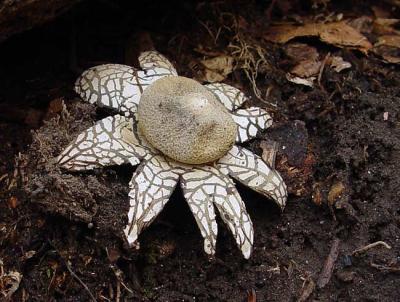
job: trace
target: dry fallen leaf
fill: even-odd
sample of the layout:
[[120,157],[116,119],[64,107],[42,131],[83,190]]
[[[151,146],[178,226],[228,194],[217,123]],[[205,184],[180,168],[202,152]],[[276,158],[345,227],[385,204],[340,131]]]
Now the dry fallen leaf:
[[[22,279],[22,274],[19,274],[21,273],[14,271],[12,271],[6,274],[0,275],[0,300],[2,301],[6,301],[11,298],[12,295],[16,292],[19,287],[20,283]],[[2,298],[4,299],[6,300],[2,300]]]
[[317,77],[312,77],[306,78],[306,79],[294,76],[288,73],[286,76],[287,80],[296,84],[302,85],[310,87],[313,87],[313,83],[316,78]]
[[298,63],[302,61],[316,61],[318,60],[319,54],[316,48],[308,45],[304,43],[300,43],[294,42],[296,43],[290,43],[285,46],[284,50],[286,55],[294,62]]
[[322,204],[323,199],[321,189],[321,184],[318,182],[314,183],[313,186],[312,199],[315,204],[319,206]]
[[278,143],[274,141],[270,140],[264,140],[260,142],[260,147],[262,150],[262,158],[273,170],[275,167],[275,163],[276,155],[278,151]]
[[400,24],[400,19],[384,18],[378,18],[374,20],[373,25],[373,30],[374,34],[381,35],[393,35],[391,34],[399,35],[400,31],[393,26],[396,26],[399,22]]
[[345,189],[345,187],[341,181],[337,182],[332,185],[328,194],[328,203],[331,205],[335,204],[335,203],[342,195]]
[[13,196],[12,196],[7,200],[9,201],[7,201],[9,208],[14,209],[18,206],[18,201],[17,197]]
[[312,23],[298,26],[286,24],[281,25],[271,26],[268,31],[264,36],[264,38],[270,41],[278,43],[285,43],[294,38],[298,37],[313,36],[318,37],[321,41],[340,47],[345,47],[354,48],[366,53],[373,47],[364,35],[343,21],[338,22],[326,23]]
[[223,81],[233,70],[233,58],[229,56],[224,55],[208,59],[202,60],[201,63],[204,67],[204,71],[200,77],[200,80],[205,81],[211,83]]
[[319,54],[315,48],[303,43],[289,43],[285,48],[285,52],[295,66],[292,68],[287,76],[287,79],[292,82],[297,84],[304,85],[312,87],[313,83],[317,76],[320,70],[322,62],[319,59]]
[[400,35],[385,35],[380,37],[379,36],[377,43],[375,43],[374,47],[372,50],[375,54],[383,58],[384,60],[385,61],[389,63],[400,64]]
[[343,58],[339,56],[332,56],[330,66],[337,72],[341,72],[341,71],[352,67],[351,63],[348,62],[343,60]]

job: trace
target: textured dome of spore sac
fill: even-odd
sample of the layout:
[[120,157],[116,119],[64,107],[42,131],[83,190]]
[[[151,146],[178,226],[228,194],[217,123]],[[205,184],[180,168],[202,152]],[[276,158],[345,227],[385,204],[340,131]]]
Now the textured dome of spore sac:
[[231,116],[225,108],[217,99],[213,93],[196,81],[183,77],[173,76],[159,79],[145,90],[140,99],[138,113],[139,128],[149,142],[157,149],[174,160],[189,164],[200,164],[214,161],[225,155],[234,144],[237,131],[237,127]]

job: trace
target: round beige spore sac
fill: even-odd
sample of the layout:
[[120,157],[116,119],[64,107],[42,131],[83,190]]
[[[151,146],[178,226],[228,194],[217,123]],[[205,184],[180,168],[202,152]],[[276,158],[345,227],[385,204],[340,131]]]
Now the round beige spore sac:
[[189,164],[200,164],[214,161],[225,155],[231,148],[235,142],[237,127],[231,116],[224,106],[217,100],[213,93],[199,83],[189,78],[175,76],[162,78],[147,88],[142,95],[139,103],[138,114],[139,129],[150,143],[157,149],[174,160]]

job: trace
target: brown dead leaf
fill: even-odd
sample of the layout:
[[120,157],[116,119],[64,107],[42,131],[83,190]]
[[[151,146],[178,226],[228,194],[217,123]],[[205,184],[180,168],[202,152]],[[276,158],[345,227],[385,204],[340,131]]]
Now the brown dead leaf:
[[313,83],[317,76],[320,70],[322,62],[319,59],[319,54],[315,48],[303,43],[289,43],[285,48],[285,53],[291,60],[295,65],[287,76],[287,79],[293,83],[312,87]]
[[338,181],[340,182],[336,182],[332,185],[328,194],[328,202],[330,205],[334,205],[337,200],[341,197],[345,189],[345,187],[342,182]]
[[262,158],[273,170],[275,167],[275,163],[276,155],[278,151],[278,143],[274,141],[270,140],[264,140],[260,142],[260,147],[262,150]]
[[202,81],[205,81],[211,83],[223,81],[233,70],[233,57],[224,55],[212,58],[203,60],[202,59],[201,63],[204,67],[204,71],[200,77]]
[[294,76],[289,73],[286,76],[287,80],[296,84],[301,85],[307,86],[309,87],[313,87],[316,77],[303,78]]
[[48,120],[54,117],[60,113],[62,112],[65,107],[64,101],[63,98],[56,98],[49,103],[46,114],[44,118],[46,120]]
[[9,208],[14,209],[18,206],[18,201],[17,197],[13,196],[11,197],[7,200],[7,205],[8,203]]
[[31,250],[26,252],[25,251],[24,255],[19,258],[20,262],[21,260],[22,262],[27,260],[35,256],[37,252],[33,250]]
[[337,72],[341,72],[341,71],[352,67],[351,63],[348,62],[343,60],[343,58],[339,56],[332,56],[331,59],[330,66]]
[[379,37],[377,42],[372,50],[375,54],[381,57],[385,61],[389,63],[398,64],[400,64],[400,35],[385,35],[380,37]]
[[315,204],[319,206],[322,204],[323,199],[321,189],[321,184],[317,182],[318,183],[314,183],[313,186],[312,199]]
[[399,35],[400,31],[395,28],[394,26],[400,23],[400,19],[384,18],[378,18],[374,20],[373,26],[373,30],[374,34],[381,35],[390,35],[394,34]]
[[298,63],[302,61],[310,61],[308,60],[316,61],[318,60],[319,54],[316,48],[308,45],[304,43],[290,43],[285,46],[285,54],[294,62]]
[[368,16],[363,16],[356,18],[349,21],[348,24],[349,25],[359,32],[363,34],[367,34],[371,33],[373,27],[373,23],[374,21],[372,17]]
[[377,42],[374,46],[376,47],[377,46],[383,45],[390,46],[398,48],[400,48],[400,35],[386,35],[379,37],[379,38]]
[[358,49],[366,54],[372,46],[365,36],[349,25],[344,21],[338,21],[340,22],[324,23],[311,23],[299,26],[286,24],[273,26],[270,27],[264,37],[267,40],[278,43],[285,43],[296,37],[301,37],[312,36],[319,37],[320,40],[329,44],[344,48],[345,47]]
[[307,60],[309,61],[304,61],[297,65],[291,70],[291,74],[303,78],[309,78],[318,74],[322,63],[321,61],[317,61]]
[[20,283],[22,279],[22,275],[18,272],[14,271],[10,271],[9,273],[3,274],[0,275],[0,300],[2,301],[6,301],[11,298],[11,297],[16,291],[19,287]]
[[379,6],[372,6],[371,9],[374,13],[374,15],[378,18],[389,18],[391,15],[390,11],[388,11]]

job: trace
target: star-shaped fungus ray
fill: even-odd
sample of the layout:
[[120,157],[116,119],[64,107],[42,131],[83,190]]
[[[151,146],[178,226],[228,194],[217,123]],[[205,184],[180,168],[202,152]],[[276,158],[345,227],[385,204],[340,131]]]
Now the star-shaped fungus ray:
[[120,113],[126,116],[132,116],[136,111],[143,91],[150,85],[157,80],[165,76],[176,76],[177,72],[170,62],[162,55],[155,51],[143,52],[139,58],[139,63],[143,69],[142,71],[126,65],[116,64],[107,64],[95,66],[85,71],[75,82],[75,90],[83,100],[96,105],[116,110]]
[[258,132],[265,129],[269,128],[272,124],[272,119],[270,115],[263,109],[256,107],[252,107],[248,109],[239,109],[235,111],[232,115],[233,120],[235,121],[238,126],[238,131],[237,135],[236,142],[241,143],[245,142],[252,138],[255,138]]
[[286,185],[279,173],[275,170],[270,168],[259,156],[248,150],[242,147],[235,146],[223,157],[217,163],[223,173],[228,174],[232,177],[246,186],[265,196],[273,199],[282,209],[285,207],[287,196],[287,190]]
[[182,175],[181,185],[186,199],[199,227],[204,240],[204,249],[207,254],[213,255],[215,252],[215,248],[217,233],[217,224],[215,220],[215,216],[213,204],[216,206],[223,221],[227,224],[244,256],[247,260],[249,258],[252,250],[253,238],[253,229],[251,220],[247,212],[244,204],[232,181],[227,176],[222,174],[219,170],[211,166],[203,166],[205,167],[194,168]]
[[233,119],[238,126],[238,132],[236,142],[243,143],[255,137],[260,130],[264,130],[272,125],[272,119],[268,112],[263,109],[256,107],[251,107],[247,109],[239,109],[247,99],[243,92],[236,88],[226,84],[220,83],[206,84],[204,86],[211,90],[217,98],[232,114]]
[[179,175],[172,166],[171,167],[163,156],[154,155],[142,162],[137,169],[134,174],[129,185],[130,189],[129,195],[130,201],[130,206],[128,214],[128,223],[124,231],[127,240],[130,245],[134,244],[142,230],[148,226],[154,220],[164,207],[168,201],[179,179]]
[[[99,121],[93,126],[80,133],[76,139],[59,155],[58,160],[59,164],[64,168],[73,171],[86,170],[113,165],[119,165],[125,163],[129,163],[133,165],[139,164],[141,159],[146,155],[147,151],[144,147],[142,147],[138,138],[133,131],[132,119],[127,118],[123,116],[117,115],[105,118]],[[130,144],[123,137],[129,135]]]
[[243,92],[242,92],[238,89],[232,86],[222,83],[214,83],[205,85],[204,86],[212,91],[226,108],[230,111],[233,111],[239,108],[246,100],[247,102],[247,98]]
[[161,54],[156,51],[146,51],[141,53],[138,59],[139,61],[140,67],[144,70],[150,70],[155,68],[159,68],[159,70],[164,69],[162,73],[175,76],[179,75],[178,74],[175,68],[167,58]]

